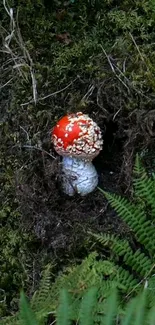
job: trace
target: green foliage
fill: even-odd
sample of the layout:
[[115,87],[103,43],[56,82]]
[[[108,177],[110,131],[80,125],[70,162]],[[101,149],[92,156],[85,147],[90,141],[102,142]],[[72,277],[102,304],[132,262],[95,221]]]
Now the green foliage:
[[[70,293],[72,294],[72,311],[70,316],[74,321],[78,316],[80,303],[83,296],[91,286],[98,288],[98,296],[101,300],[106,298],[111,288],[116,287],[117,283],[114,281],[110,281],[110,277],[112,273],[117,273],[117,270],[114,266],[112,262],[105,260],[98,259],[97,253],[92,253],[86,258],[83,261],[80,265],[76,265],[68,268],[56,278],[55,282],[49,286],[45,285],[46,289],[45,288],[46,293],[48,288],[48,294],[42,295],[42,298],[40,302],[40,308],[36,309],[37,316],[41,321],[45,318],[50,310],[55,311],[58,305],[59,301],[59,292],[64,288]],[[32,299],[32,306],[34,306],[34,302],[38,300],[37,296],[41,296],[39,290]],[[96,307],[99,311],[100,304]],[[48,282],[43,279],[44,284]],[[35,304],[37,308],[37,304],[35,303]]]
[[[149,178],[146,173],[144,169],[140,165],[139,159],[137,155],[134,171],[135,176],[134,180],[135,198],[138,197],[138,200],[135,202],[130,202],[126,199],[121,197],[114,194],[107,193],[101,190],[105,195],[111,205],[116,211],[121,218],[125,221],[134,232],[137,242],[144,246],[152,260],[155,256],[155,248],[154,227],[152,222],[150,219],[154,218],[155,213],[154,207],[155,207],[154,203],[155,195],[154,188],[155,182],[153,178]],[[139,254],[140,253],[136,253],[136,260]],[[141,200],[143,204],[141,204]]]
[[[58,319],[59,324],[62,318],[62,313],[66,310],[65,318],[67,323],[68,320],[67,307],[69,303],[71,307],[69,310],[70,320],[83,319],[87,313],[89,317],[90,310],[93,311],[93,320],[96,324],[101,321],[107,310],[107,299],[112,291],[115,291],[115,288],[119,289],[120,296],[119,298],[118,309],[120,314],[125,303],[124,295],[132,296],[132,293],[138,292],[142,288],[138,282],[144,278],[138,274],[136,279],[135,275],[118,265],[118,261],[113,255],[113,261],[108,261],[105,259],[100,259],[96,252],[89,255],[80,265],[65,269],[63,273],[56,278],[55,282],[50,284],[49,279],[49,268],[45,271],[40,289],[36,292],[32,298],[31,303],[32,308],[35,313],[38,320],[41,324],[47,319],[47,315],[52,312],[53,317],[57,316],[55,312],[59,305],[60,313]],[[111,314],[114,314],[115,308],[109,311],[108,316],[105,316],[106,322],[110,322],[112,317]],[[88,304],[87,293],[92,286],[98,290],[92,289],[92,295]],[[151,295],[149,295],[149,302],[153,300],[152,285],[150,285],[150,289]],[[72,297],[71,299],[66,297],[65,291],[60,290],[65,289]],[[115,304],[109,303],[109,308],[116,307]],[[87,317],[86,319],[89,320],[88,324],[92,322],[92,318]],[[66,306],[61,302],[66,299]],[[83,300],[83,306],[80,310],[81,302]],[[110,299],[111,302],[115,297],[113,295]],[[86,304],[83,296],[83,295],[86,295]],[[61,297],[59,301],[59,294],[61,291]],[[95,305],[95,298],[98,301]]]
[[22,293],[21,292],[20,303],[20,317],[23,324],[24,325],[37,325],[38,323],[33,312],[30,307],[28,303],[24,294]]
[[[155,320],[155,306],[148,308],[147,301],[147,296],[148,292],[147,289],[144,289],[141,294],[130,300],[126,303],[124,310],[120,313],[118,306],[119,302],[118,296],[118,292],[115,290],[110,294],[106,301],[106,310],[105,315],[102,315],[101,319],[97,324],[100,325],[114,325],[118,324],[125,325],[153,325]],[[83,325],[92,325],[97,323],[93,320],[95,319],[95,315],[93,311],[95,307],[98,302],[97,295],[97,288],[90,288],[86,294],[82,298],[79,308],[78,318],[76,320],[76,324]],[[67,290],[62,289],[60,295],[60,300],[59,305],[57,309],[56,316],[56,325],[68,325],[73,324],[70,316],[72,307],[71,302],[72,297],[68,294]],[[20,315],[18,324],[23,325],[38,325],[40,324],[37,320],[24,294],[21,292],[20,305]],[[9,325],[14,324],[12,323],[8,323]],[[1,325],[5,325],[2,322]]]
[[51,265],[47,265],[44,271],[44,274],[40,282],[39,289],[40,290],[36,291],[31,300],[31,306],[35,313],[36,312],[42,310],[43,302],[47,297],[48,295],[51,283]]
[[[93,234],[93,235],[102,245],[110,250],[110,258],[113,262],[119,264],[121,260],[121,268],[123,266],[129,270],[130,275],[140,280],[139,284],[145,285],[146,278],[151,292],[151,288],[154,284],[150,285],[153,279],[155,255],[155,249],[154,226],[153,222],[155,214],[154,206],[155,196],[154,187],[155,189],[155,180],[147,175],[146,171],[142,166],[137,154],[134,170],[134,178],[133,182],[134,186],[133,202],[129,202],[128,200],[117,195],[108,193],[100,189],[111,205],[122,219],[129,225],[134,235],[136,248],[127,241],[116,237],[113,235],[101,234],[103,235]],[[126,278],[126,286],[129,282],[129,278]]]
[[60,297],[59,304],[56,317],[57,317],[57,324],[60,325],[62,324],[67,325],[71,324],[70,317],[69,295],[68,294],[66,290],[62,290],[60,294]]
[[139,249],[138,249],[134,252],[129,243],[128,240],[122,240],[113,235],[106,235],[108,234],[101,235],[95,234],[97,235],[93,235],[96,239],[98,241],[105,247],[109,248],[113,253],[112,258],[115,258],[116,262],[120,256],[123,260],[124,264],[132,268],[132,270],[138,274],[142,277],[146,275],[149,270],[151,269],[152,265],[151,259],[147,256]]
[[136,162],[134,170],[135,177],[133,181],[134,186],[135,190],[135,196],[140,199],[147,209],[147,206],[150,206],[151,208],[150,218],[154,219],[155,215],[155,182],[154,178],[149,177],[143,166],[141,164],[139,158],[139,157],[137,154],[136,161]]
[[113,323],[116,316],[118,303],[118,300],[115,289],[109,297],[108,296],[107,303],[106,314],[101,321],[101,324],[111,325]]
[[[68,304],[70,304],[69,314],[70,320],[74,321],[80,318],[82,323],[87,319],[88,324],[92,320],[91,315],[95,315],[93,320],[98,323],[107,309],[107,305],[106,300],[112,290],[117,287],[126,292],[126,279],[129,276],[124,269],[124,273],[119,280],[119,268],[115,267],[113,263],[106,260],[100,260],[96,252],[89,255],[81,264],[64,270],[64,272],[57,277],[54,283],[49,283],[49,268],[46,269],[43,276],[41,286],[31,299],[31,307],[36,316],[36,318],[40,324],[45,322],[49,314],[56,318],[56,309],[59,308],[59,313],[58,322],[61,323],[62,313],[66,310],[65,318],[67,323],[68,319],[67,308]],[[130,277],[130,289],[136,284],[136,281]],[[15,318],[5,320],[7,324],[11,325]],[[88,294],[89,289],[91,289],[91,295]],[[124,283],[122,280],[123,276],[125,279]],[[68,294],[63,290],[63,289],[67,290]],[[94,304],[97,299],[98,303]],[[93,314],[90,315],[90,310]],[[59,297],[60,292],[61,292],[61,296]],[[85,298],[82,297],[86,294]],[[124,274],[127,274],[125,278]]]
[[97,297],[97,292],[96,288],[91,288],[84,296],[82,300],[81,306],[80,307],[78,316],[79,322],[80,325],[84,324],[88,325],[92,325],[93,323],[93,310],[97,302],[96,295]]

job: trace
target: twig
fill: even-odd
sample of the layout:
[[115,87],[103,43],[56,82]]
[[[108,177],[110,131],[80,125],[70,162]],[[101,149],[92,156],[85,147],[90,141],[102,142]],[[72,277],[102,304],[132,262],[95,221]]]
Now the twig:
[[30,138],[28,132],[21,126],[19,126],[22,131],[26,134],[27,141],[30,141]]
[[[8,6],[8,4],[6,4],[6,0],[3,0],[3,5],[5,10],[10,18],[10,30],[11,30],[10,34],[6,36],[4,42],[4,46],[5,50],[2,52],[9,54],[14,62],[14,67],[12,68],[17,68],[19,73],[22,77],[24,79],[25,77],[22,70],[19,68],[26,65],[28,67],[31,78],[32,84],[32,90],[34,103],[36,104],[37,100],[37,84],[34,71],[32,58],[31,58],[29,53],[24,44],[18,25],[18,20],[17,23],[17,28],[13,15],[13,9]],[[19,47],[23,53],[24,57],[24,63],[22,57],[18,56],[15,55],[10,46],[10,44],[13,38],[19,46]],[[15,31],[16,33],[17,36],[15,36]]]
[[24,146],[20,146],[20,148],[25,148],[35,150],[41,151],[41,152],[46,154],[52,158],[55,159],[57,158],[55,157],[45,150],[41,148],[35,146],[27,145],[22,145]]
[[8,81],[3,85],[1,86],[0,87],[1,90],[3,88],[10,83],[13,79],[13,77]]
[[[115,70],[115,67],[112,63],[109,56],[108,56],[106,52],[102,46],[101,44],[100,46],[106,57],[110,66],[112,71],[118,79],[128,90],[130,93],[130,89],[128,87],[118,75]],[[122,71],[121,74],[123,74]]]
[[33,94],[33,98],[36,105],[37,99],[37,84],[35,76],[35,74],[33,66],[33,62],[31,57],[27,49],[24,44],[21,33],[20,34],[20,30],[18,27],[18,33],[19,45],[22,45],[22,49],[24,53],[24,55],[27,59],[27,60],[29,63],[29,65],[28,65],[31,77],[32,83]]
[[139,285],[145,281],[144,287],[145,289],[147,279],[149,275],[150,275],[152,271],[155,267],[155,264],[153,264],[151,268],[143,279],[126,295],[126,298],[129,297],[129,296]]
[[130,31],[129,34],[136,48],[138,53],[139,53],[139,57],[140,56],[142,61],[145,62],[145,60],[141,53],[139,48],[132,34],[131,33]]
[[[132,83],[118,67],[114,64],[113,65],[109,57],[106,52],[102,46],[103,45],[100,45],[105,55],[112,70],[112,71],[118,79],[128,90],[130,93],[130,89],[127,85],[128,84],[130,87],[140,95],[147,99],[151,100],[150,97],[147,96],[135,87],[132,84]],[[119,73],[124,79],[127,83],[123,82],[123,81],[119,76],[116,71],[120,72]],[[140,52],[138,47],[136,47],[138,51],[138,52],[143,60],[144,63],[145,61]],[[132,36],[132,35],[129,36],[131,36],[133,41],[134,41],[135,47],[136,45],[135,41]],[[123,71],[125,67],[124,66],[124,62],[123,65]]]
[[91,85],[88,90],[87,93],[83,96],[82,101],[87,100],[92,94],[95,88],[95,86],[93,85]]
[[113,121],[114,121],[116,117],[119,113],[121,111],[121,107],[114,115],[113,117]]
[[[38,98],[37,100],[38,102],[46,99],[53,96],[58,94],[64,91],[70,87],[77,79],[77,78],[75,79],[66,86],[63,88],[53,93],[47,95],[43,97]],[[29,104],[34,102],[34,99],[30,100],[30,101],[23,104],[21,104],[21,106],[25,106]]]

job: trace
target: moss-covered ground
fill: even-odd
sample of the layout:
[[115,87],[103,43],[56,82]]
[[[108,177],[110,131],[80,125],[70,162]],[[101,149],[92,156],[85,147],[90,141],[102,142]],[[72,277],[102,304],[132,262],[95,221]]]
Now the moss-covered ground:
[[9,0],[0,4],[0,14],[1,24],[0,81],[1,169],[0,252],[0,313],[2,317],[16,311],[19,292],[22,286],[30,297],[37,287],[42,270],[47,263],[54,263],[56,273],[66,264],[81,260],[87,254],[87,229],[105,232],[116,232],[121,235],[130,236],[128,229],[109,208],[98,190],[84,198],[78,197],[69,198],[62,194],[59,182],[60,166],[60,158],[54,153],[51,143],[50,132],[58,118],[69,112],[81,111],[89,114],[101,127],[104,139],[104,149],[94,162],[100,175],[100,186],[108,191],[130,193],[131,173],[134,155],[137,150],[144,153],[153,145],[155,133],[155,45],[154,41],[155,31],[155,8],[153,1],[143,0],[104,0],[45,1],[41,0]]

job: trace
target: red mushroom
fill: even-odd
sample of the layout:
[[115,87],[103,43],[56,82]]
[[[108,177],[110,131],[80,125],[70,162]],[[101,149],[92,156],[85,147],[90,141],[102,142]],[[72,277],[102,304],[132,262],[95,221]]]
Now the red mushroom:
[[[60,119],[52,131],[52,139],[56,152],[63,157],[62,167],[63,173],[63,186],[64,190],[67,194],[72,195],[76,192],[82,195],[84,195],[92,191],[96,186],[98,182],[98,178],[97,173],[94,167],[91,162],[99,153],[102,148],[103,142],[100,127],[87,115],[80,112],[74,114],[70,114]],[[67,181],[65,178],[67,175]]]

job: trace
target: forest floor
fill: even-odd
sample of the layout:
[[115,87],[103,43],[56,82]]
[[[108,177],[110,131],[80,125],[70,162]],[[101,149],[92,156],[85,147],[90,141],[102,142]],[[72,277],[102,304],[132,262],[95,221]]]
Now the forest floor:
[[[154,46],[151,41],[153,18],[154,11],[147,6],[147,1],[137,5],[123,1],[119,8],[114,1],[106,1],[102,5],[92,1],[70,2],[55,2],[50,6],[47,1],[28,1],[27,5],[23,5],[23,1],[10,1],[10,6],[0,5],[3,16],[1,30],[2,49],[1,54],[1,92],[0,97],[1,109],[0,113],[1,125],[1,199],[2,205],[0,215],[1,230],[0,249],[2,264],[0,272],[0,286],[3,303],[0,312],[4,315],[16,310],[21,285],[30,297],[36,289],[43,269],[49,263],[53,263],[57,272],[66,265],[80,261],[90,250],[88,231],[114,233],[122,237],[130,237],[130,230],[110,208],[99,188],[85,197],[76,196],[69,198],[61,192],[60,178],[61,160],[53,150],[50,133],[57,120],[67,113],[81,111],[90,115],[100,126],[104,141],[103,149],[94,162],[99,174],[99,187],[107,191],[127,196],[131,195],[132,169],[137,150],[143,155],[154,148],[155,124],[154,106],[155,100],[154,67]],[[131,9],[128,17],[128,5]],[[125,17],[124,26],[121,20]],[[151,16],[150,23],[146,20]],[[148,159],[146,163],[150,167]]]

